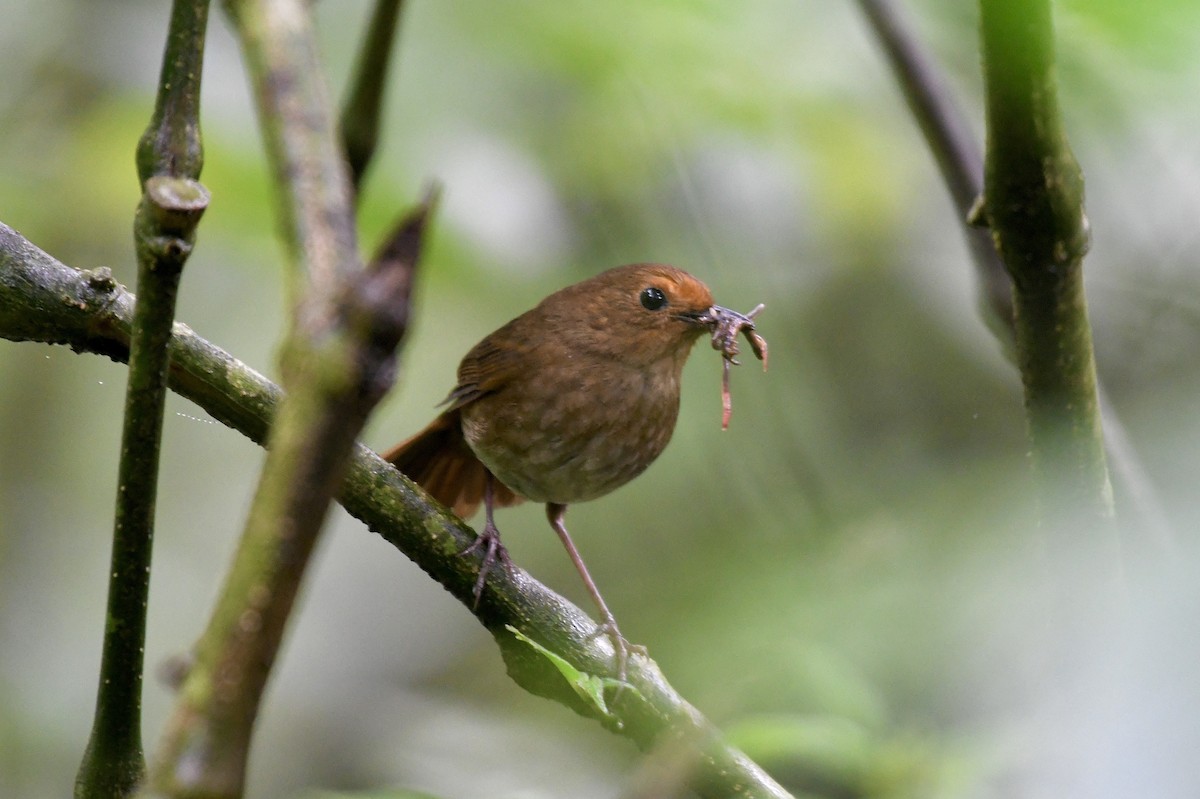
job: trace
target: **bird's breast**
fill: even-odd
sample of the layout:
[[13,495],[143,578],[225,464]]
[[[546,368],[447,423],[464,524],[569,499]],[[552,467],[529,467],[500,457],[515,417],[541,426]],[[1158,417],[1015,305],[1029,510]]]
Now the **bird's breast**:
[[678,413],[680,376],[678,368],[633,369],[603,361],[595,363],[574,363],[556,375],[537,375],[507,384],[499,390],[464,405],[461,410],[464,437],[479,458],[505,486],[534,501],[566,504],[590,500],[610,492],[644,471],[664,449],[672,434]]

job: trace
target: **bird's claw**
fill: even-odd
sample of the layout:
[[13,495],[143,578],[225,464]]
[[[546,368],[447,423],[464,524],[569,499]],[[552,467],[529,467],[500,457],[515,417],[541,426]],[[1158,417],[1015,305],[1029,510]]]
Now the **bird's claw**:
[[616,678],[621,683],[626,683],[628,658],[632,653],[648,658],[648,650],[644,645],[634,644],[628,641],[621,633],[614,618],[610,617],[594,629],[587,637],[590,640],[604,635],[608,637],[613,645],[616,664]]
[[499,532],[495,525],[489,522],[477,536],[473,542],[458,553],[458,557],[467,557],[478,551],[483,551],[483,558],[473,590],[474,603],[472,607],[477,610],[488,575],[493,565],[498,561],[506,567],[511,563],[508,553],[501,541]]

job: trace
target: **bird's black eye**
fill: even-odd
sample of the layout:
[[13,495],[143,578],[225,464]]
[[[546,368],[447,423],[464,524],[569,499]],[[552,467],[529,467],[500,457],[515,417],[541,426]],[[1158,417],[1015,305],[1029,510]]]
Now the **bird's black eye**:
[[640,303],[646,309],[652,311],[656,311],[661,309],[667,305],[667,299],[663,291],[656,287],[646,287],[640,294]]

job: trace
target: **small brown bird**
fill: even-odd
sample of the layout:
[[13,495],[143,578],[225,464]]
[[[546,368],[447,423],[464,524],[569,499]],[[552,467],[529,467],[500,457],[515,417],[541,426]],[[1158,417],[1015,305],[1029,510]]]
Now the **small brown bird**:
[[567,505],[604,496],[640,474],[660,455],[673,433],[679,409],[681,370],[696,340],[708,330],[729,364],[736,353],[736,333],[746,331],[757,355],[763,359],[766,350],[749,317],[715,305],[708,287],[688,273],[667,265],[639,264],[619,267],[553,293],[532,309],[490,334],[469,351],[458,367],[457,384],[444,403],[449,406],[425,429],[382,456],[463,519],[469,518],[483,501],[486,514],[485,527],[464,554],[483,549],[484,558],[474,590],[477,603],[495,560],[509,562],[493,519],[494,509],[529,500],[546,503],[546,513],[603,617],[600,629],[614,641],[618,676],[623,679],[629,647],[569,535],[563,521]]

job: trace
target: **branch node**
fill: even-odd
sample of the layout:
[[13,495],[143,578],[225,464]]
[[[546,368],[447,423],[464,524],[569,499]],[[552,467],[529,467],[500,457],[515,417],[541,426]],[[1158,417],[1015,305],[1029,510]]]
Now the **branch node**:
[[94,270],[84,272],[88,287],[97,291],[104,292],[111,292],[117,285],[110,268],[102,266]]
[[207,207],[211,198],[209,191],[198,181],[188,178],[175,177],[164,175],[157,175],[149,178],[145,184],[144,195],[154,216],[154,221],[162,232],[173,234],[185,234],[196,226]]

